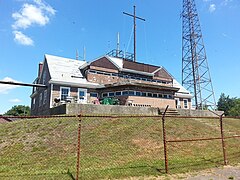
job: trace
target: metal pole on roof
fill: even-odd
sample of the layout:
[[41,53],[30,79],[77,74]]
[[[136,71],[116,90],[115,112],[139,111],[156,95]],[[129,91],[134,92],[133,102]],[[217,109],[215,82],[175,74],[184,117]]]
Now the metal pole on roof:
[[136,16],[136,7],[134,4],[133,8],[134,6],[134,14],[133,15],[125,12],[123,12],[123,14],[133,17],[134,23],[134,62],[136,62],[136,19],[143,20],[141,21],[146,21],[146,20],[140,17]]
[[120,49],[120,35],[118,31],[117,38],[117,55],[116,53],[117,57],[119,57]]
[[83,50],[83,60],[86,61],[86,49],[84,45]]
[[78,50],[76,48],[76,59],[77,61],[79,57],[78,53]]

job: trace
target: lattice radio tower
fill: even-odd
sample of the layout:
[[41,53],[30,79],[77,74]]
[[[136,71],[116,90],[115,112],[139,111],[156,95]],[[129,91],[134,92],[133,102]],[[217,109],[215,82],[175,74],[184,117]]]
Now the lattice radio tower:
[[196,5],[194,0],[183,0],[182,25],[182,85],[188,90],[192,93],[193,97],[192,102],[193,106],[197,109],[216,109],[216,103],[212,83],[209,69],[204,45],[202,35],[199,19],[197,12]]

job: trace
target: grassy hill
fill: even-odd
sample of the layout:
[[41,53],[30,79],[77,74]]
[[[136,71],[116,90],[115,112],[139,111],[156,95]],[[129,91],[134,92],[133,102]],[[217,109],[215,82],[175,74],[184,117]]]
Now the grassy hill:
[[[85,118],[82,120],[81,139],[81,179],[104,179],[123,178],[135,176],[160,176],[164,174],[164,161],[162,137],[162,124],[161,119],[145,118]],[[32,119],[20,120],[12,123],[0,124],[0,179],[74,179],[76,172],[76,154],[78,118],[53,118],[51,119]],[[221,140],[216,140],[212,141],[204,141],[177,143],[168,143],[169,167],[170,173],[186,172],[219,166],[223,164]],[[180,139],[199,138],[220,137],[219,124],[218,119],[183,119],[169,118],[166,120],[167,140]],[[227,157],[230,164],[240,163],[240,138],[236,139],[227,139]],[[225,136],[240,135],[240,120],[232,119],[224,119]]]

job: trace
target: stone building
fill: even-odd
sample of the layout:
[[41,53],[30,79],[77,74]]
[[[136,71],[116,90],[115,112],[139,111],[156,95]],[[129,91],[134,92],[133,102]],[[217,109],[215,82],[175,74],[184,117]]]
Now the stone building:
[[130,60],[122,56],[114,56],[109,54],[98,58],[90,62],[83,61],[60,57],[49,55],[44,55],[44,61],[39,64],[38,76],[34,82],[37,84],[43,84],[47,86],[47,88],[34,88],[31,97],[31,115],[46,115],[50,108],[58,106],[65,103],[73,103],[90,104],[97,103],[99,99],[110,98],[115,98],[119,100],[120,105],[153,107],[165,108],[168,104],[170,108],[176,108],[191,109],[191,101],[192,95],[176,81],[164,67],[141,63]]

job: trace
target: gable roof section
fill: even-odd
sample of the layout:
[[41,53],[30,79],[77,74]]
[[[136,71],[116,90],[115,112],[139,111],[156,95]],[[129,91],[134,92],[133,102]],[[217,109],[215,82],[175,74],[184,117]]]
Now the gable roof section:
[[154,72],[154,76],[157,77],[167,79],[173,79],[173,78],[168,72],[165,68],[162,67],[158,69]]
[[81,66],[85,63],[87,63],[85,61],[81,61],[72,59],[55,56],[46,54],[44,64],[45,62],[47,63],[50,75],[51,78],[50,83],[56,83],[78,85],[85,85],[83,86],[90,85],[97,85],[99,84],[93,83],[89,83],[83,76],[79,68]]
[[89,63],[85,64],[79,68],[81,69],[87,66],[87,65],[100,67],[108,69],[107,68],[116,70],[124,72],[139,74],[149,76],[153,76],[166,79],[173,79],[173,78],[169,72],[164,68],[160,66],[158,66],[147,64],[125,60],[121,58],[108,56],[105,56],[98,58]]
[[106,57],[104,57],[106,56],[102,57],[90,63],[90,66],[100,67],[103,68],[117,70],[119,69],[115,63],[114,63]]
[[194,96],[186,89],[175,79],[173,79],[173,87],[179,88],[179,90],[176,94],[177,97],[182,97],[185,98],[183,97],[187,98],[191,98]]

